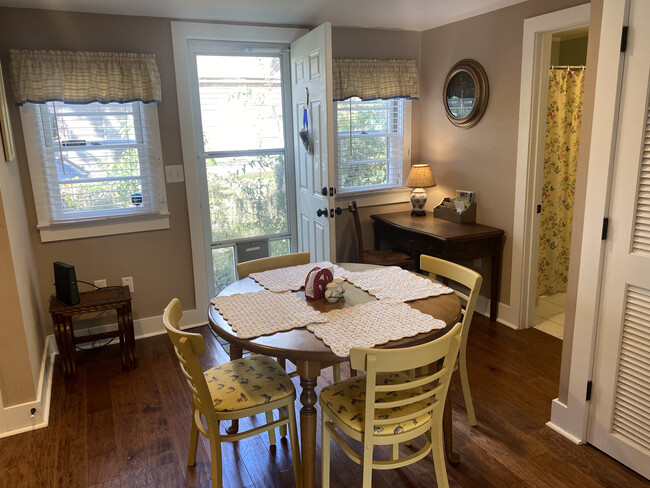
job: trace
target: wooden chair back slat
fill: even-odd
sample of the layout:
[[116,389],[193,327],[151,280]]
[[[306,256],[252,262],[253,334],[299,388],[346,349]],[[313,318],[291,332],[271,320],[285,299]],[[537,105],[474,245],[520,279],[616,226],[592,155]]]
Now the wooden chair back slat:
[[310,252],[304,252],[278,256],[270,257],[253,260],[237,264],[237,273],[239,280],[247,277],[252,273],[261,272],[286,267],[307,264],[310,262]]

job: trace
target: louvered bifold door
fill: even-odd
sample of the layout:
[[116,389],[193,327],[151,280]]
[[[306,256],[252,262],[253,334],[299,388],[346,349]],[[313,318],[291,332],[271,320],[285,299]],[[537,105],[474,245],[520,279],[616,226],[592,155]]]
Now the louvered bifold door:
[[650,4],[647,0],[631,0],[630,5],[630,25],[623,80],[609,218],[609,234],[607,239],[590,413],[588,438],[589,442],[646,477],[650,479],[650,94]]

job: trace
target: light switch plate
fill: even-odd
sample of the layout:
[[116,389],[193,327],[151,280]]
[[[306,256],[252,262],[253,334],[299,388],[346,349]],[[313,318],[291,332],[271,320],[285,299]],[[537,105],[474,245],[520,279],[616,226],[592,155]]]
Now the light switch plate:
[[183,182],[184,178],[183,165],[169,165],[165,166],[165,170],[166,182],[169,183]]

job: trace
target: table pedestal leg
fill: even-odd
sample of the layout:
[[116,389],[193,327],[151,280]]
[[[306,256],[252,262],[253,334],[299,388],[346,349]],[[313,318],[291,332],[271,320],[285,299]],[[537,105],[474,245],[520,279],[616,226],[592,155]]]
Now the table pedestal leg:
[[315,389],[317,383],[317,379],[320,374],[320,364],[311,362],[299,361],[297,364],[297,369],[300,375],[300,382],[302,389],[300,396],[300,400],[303,406],[300,411],[300,423],[301,451],[303,478],[303,488],[313,488],[315,481],[315,469],[317,422],[317,411],[315,407],[317,400],[317,396]]
[[443,437],[446,457],[450,464],[456,464],[460,462],[460,455],[453,451],[452,419],[452,404],[450,396],[450,392],[449,391],[444,405],[443,420]]
[[[243,352],[242,348],[231,344],[230,347],[230,361],[241,359]],[[238,433],[239,423],[239,419],[232,420],[231,426],[226,429],[227,434],[234,434]]]

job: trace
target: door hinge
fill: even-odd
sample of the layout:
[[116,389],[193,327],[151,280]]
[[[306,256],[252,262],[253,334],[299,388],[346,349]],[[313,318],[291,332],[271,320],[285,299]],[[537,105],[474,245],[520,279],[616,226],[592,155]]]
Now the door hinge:
[[591,400],[592,386],[592,381],[588,381],[587,383],[586,396],[586,401],[590,401]]
[[629,30],[628,26],[623,26],[622,31],[621,44],[620,48],[620,52],[626,52],[627,46],[628,34],[628,30]]
[[537,206],[536,213],[539,214],[541,213],[541,204],[538,204]]
[[608,231],[608,218],[604,218],[603,221],[602,233],[601,238],[602,240],[606,240],[607,239]]

